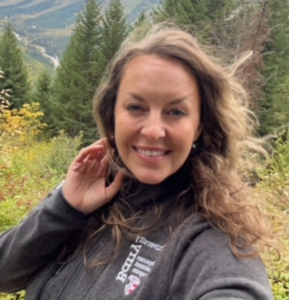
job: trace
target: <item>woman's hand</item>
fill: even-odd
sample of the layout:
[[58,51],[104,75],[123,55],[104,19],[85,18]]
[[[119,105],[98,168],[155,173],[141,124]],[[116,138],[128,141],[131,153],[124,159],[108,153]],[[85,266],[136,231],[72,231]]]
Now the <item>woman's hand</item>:
[[70,166],[64,184],[62,188],[64,197],[74,208],[85,214],[91,213],[110,201],[113,197],[120,189],[124,175],[122,172],[118,172],[113,182],[109,186],[105,187],[105,181],[108,167],[107,152],[109,148],[106,139],[100,139],[100,140],[86,148],[82,149]]

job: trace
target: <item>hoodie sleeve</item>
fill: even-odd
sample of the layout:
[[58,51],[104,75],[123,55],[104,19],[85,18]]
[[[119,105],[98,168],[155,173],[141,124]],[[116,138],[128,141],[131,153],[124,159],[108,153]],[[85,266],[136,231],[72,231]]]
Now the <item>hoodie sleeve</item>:
[[78,230],[87,224],[88,217],[75,209],[65,200],[60,187],[49,194],[40,205],[33,210],[18,226],[0,234],[0,292],[14,292],[24,288],[32,275],[48,263],[56,259],[56,257],[64,243]]
[[245,259],[236,257],[231,251],[228,236],[211,228],[209,228],[192,239],[185,231],[181,234],[174,252],[173,261],[171,268],[171,284],[170,299],[175,300],[179,299],[190,300],[242,300],[273,300],[273,296],[265,267],[259,258]]

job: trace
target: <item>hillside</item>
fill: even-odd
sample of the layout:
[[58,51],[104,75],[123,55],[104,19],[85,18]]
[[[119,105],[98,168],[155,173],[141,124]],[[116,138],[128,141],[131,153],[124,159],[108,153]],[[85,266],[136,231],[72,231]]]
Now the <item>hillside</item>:
[[[9,20],[18,35],[18,40],[22,42],[27,48],[26,53],[44,64],[55,66],[55,60],[61,59],[72,32],[76,17],[86,2],[85,0],[8,0],[0,1],[0,30]],[[128,23],[133,23],[143,9],[148,11],[154,6],[156,6],[161,0],[121,0],[125,8],[127,16]],[[100,0],[102,9],[104,9],[110,0]]]

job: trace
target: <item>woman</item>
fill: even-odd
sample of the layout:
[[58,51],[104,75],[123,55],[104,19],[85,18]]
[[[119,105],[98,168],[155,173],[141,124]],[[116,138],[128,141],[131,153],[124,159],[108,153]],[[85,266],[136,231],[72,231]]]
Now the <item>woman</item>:
[[181,30],[161,28],[153,31],[139,42],[126,41],[110,66],[106,80],[99,88],[94,100],[94,112],[102,139],[82,150],[71,165],[64,184],[53,192],[17,227],[0,235],[0,289],[8,293],[26,288],[26,299],[184,299],[273,299],[265,269],[258,255],[260,247],[269,243],[269,239],[257,208],[248,202],[245,187],[239,176],[238,170],[244,156],[254,123],[248,110],[245,92],[225,68],[217,64],[203,52],[193,38]]

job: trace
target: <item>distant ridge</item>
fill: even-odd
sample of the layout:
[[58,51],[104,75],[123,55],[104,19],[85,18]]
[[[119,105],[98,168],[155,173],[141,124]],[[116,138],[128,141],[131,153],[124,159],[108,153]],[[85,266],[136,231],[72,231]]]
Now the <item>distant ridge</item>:
[[[54,57],[57,59],[61,58],[71,35],[75,23],[76,17],[86,3],[86,0],[2,0],[0,3],[0,32],[8,20],[12,25],[16,33],[23,37],[27,46],[27,54],[38,60],[40,56],[44,53],[49,56]],[[121,0],[126,12],[128,24],[135,21],[142,10],[149,11],[161,1],[159,0]],[[100,0],[101,7],[104,9],[110,0]],[[35,51],[35,45],[42,49],[42,54]],[[51,64],[51,62],[43,57],[42,63]]]

